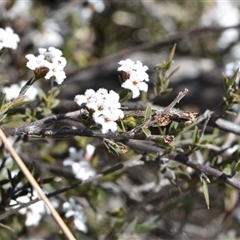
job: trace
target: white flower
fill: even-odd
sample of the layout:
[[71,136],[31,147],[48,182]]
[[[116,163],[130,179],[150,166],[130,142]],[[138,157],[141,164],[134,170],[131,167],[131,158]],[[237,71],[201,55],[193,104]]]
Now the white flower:
[[58,22],[52,19],[48,19],[43,22],[40,30],[36,30],[32,31],[29,35],[29,37],[33,43],[35,47],[47,47],[49,46],[60,47],[64,44],[64,40],[60,33],[61,31],[61,29],[59,25],[58,26]]
[[121,86],[132,91],[132,97],[135,98],[139,96],[141,91],[147,92],[148,90],[148,85],[145,83],[149,81],[149,77],[147,73],[146,72],[148,69],[148,67],[144,65],[139,61],[135,62],[129,59],[125,60],[123,60],[118,63],[121,65],[118,69],[118,71],[122,71],[126,73],[127,74]]
[[[29,206],[25,208],[20,209],[19,212],[20,214],[25,215],[26,215],[25,226],[38,226],[43,214],[44,214],[46,213],[46,209],[43,201],[39,201],[39,202],[32,204]],[[22,196],[16,199],[16,201],[15,200],[11,200],[10,205],[16,204],[16,202],[18,203],[28,203],[30,200],[31,194],[26,195],[28,196]],[[38,197],[37,193],[34,191],[33,190],[33,195],[36,199]],[[17,205],[12,208],[14,208],[18,207],[18,205]]]
[[[25,226],[38,226],[43,216],[43,215],[47,214],[50,215],[50,212],[48,208],[47,209],[44,202],[40,200],[40,201],[37,202],[30,205],[25,208],[21,208],[18,212],[26,217],[25,222]],[[22,204],[30,202],[33,198],[34,199],[38,198],[38,195],[36,191],[34,190],[32,194],[29,193],[25,196],[18,197],[16,200],[11,200],[10,203],[10,207],[15,208],[19,207],[19,204]],[[59,202],[57,199],[53,198],[50,199],[50,200],[53,207],[56,208],[59,206]]]
[[[13,84],[8,87],[3,87],[2,90],[3,93],[6,94],[6,100],[9,101],[17,98],[20,91],[23,86],[25,85],[26,81],[21,81],[20,84]],[[32,86],[31,86],[24,95],[24,97],[28,100],[34,100],[36,97],[38,93],[38,89],[36,87]]]
[[[12,3],[14,4],[10,6],[12,7],[6,11],[6,17],[9,18],[13,19],[18,17],[27,19],[30,13],[30,10],[32,6],[32,2],[31,0],[25,1],[19,0],[17,0]],[[1,3],[3,2],[4,4],[4,1],[1,1]],[[6,2],[5,3],[6,5]]]
[[100,124],[102,127],[102,133],[107,133],[110,129],[110,131],[115,132],[117,129],[117,125],[115,121],[124,117],[124,112],[120,109],[121,105],[119,101],[119,95],[115,92],[111,90],[109,92],[105,89],[102,88],[95,92],[94,90],[90,89],[86,91],[84,95],[77,95],[74,100],[81,106],[82,104],[86,104],[86,107],[94,111],[93,116],[95,123]]
[[19,41],[20,41],[20,39],[18,35],[14,33],[14,32],[10,27],[6,27],[5,30],[1,28],[0,29],[0,50],[4,48],[7,48],[16,49]]
[[[87,178],[95,176],[95,170],[94,170],[89,162],[93,153],[95,149],[94,147],[94,150],[92,149],[93,146],[89,144],[86,148],[86,151],[85,156],[83,150],[78,151],[74,148],[73,147],[69,148],[69,150],[70,156],[63,161],[63,165],[66,166],[71,166],[72,170],[72,171],[77,179],[84,180],[89,179]],[[92,147],[89,147],[89,145],[92,146]]]
[[136,73],[134,72],[133,71],[130,75],[129,79],[122,83],[122,87],[128,89],[132,91],[132,97],[135,98],[139,96],[141,91],[147,92],[148,90],[148,85],[144,82],[139,80],[139,79]]
[[108,132],[110,129],[113,132],[117,131],[117,126],[116,122],[112,121],[108,118],[103,116],[104,115],[101,115],[96,118],[94,118],[95,122],[101,125],[102,125],[102,133],[104,134]]
[[122,66],[118,68],[118,71],[123,71],[127,73],[129,73],[133,71],[134,70],[135,62],[130,59],[125,59],[127,60],[123,60],[119,62],[119,66],[120,65]]
[[86,24],[90,22],[90,20],[95,12],[101,13],[100,12],[104,11],[105,7],[104,1],[102,0],[88,0],[88,4],[87,5],[83,4],[82,5],[80,9],[80,11],[78,11],[79,15],[80,18],[82,22]]
[[66,60],[63,56],[62,58],[62,53],[60,50],[53,47],[49,47],[48,49],[43,48],[39,48],[39,55],[37,56],[32,55],[34,54],[29,54],[25,56],[29,61],[27,62],[26,66],[32,70],[37,70],[47,68],[48,72],[44,74],[45,79],[49,80],[47,79],[53,78],[59,85],[63,82],[66,77],[64,70],[63,70],[66,65]]
[[70,197],[69,202],[65,202],[63,205],[63,209],[65,212],[65,217],[70,218],[68,217],[73,217],[73,221],[77,229],[85,233],[86,233],[88,229],[87,230],[86,222],[87,220],[82,208],[82,206],[76,202],[72,197],[71,199]]

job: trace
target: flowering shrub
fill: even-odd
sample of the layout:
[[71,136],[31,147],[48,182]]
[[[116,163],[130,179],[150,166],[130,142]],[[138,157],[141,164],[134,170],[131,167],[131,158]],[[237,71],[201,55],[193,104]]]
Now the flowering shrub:
[[[240,190],[239,175],[239,116],[235,118],[234,114],[238,115],[240,99],[239,68],[237,61],[226,65],[226,72],[223,76],[224,95],[220,104],[213,110],[202,111],[198,108],[193,109],[188,96],[192,93],[201,103],[206,101],[199,88],[185,86],[186,80],[181,86],[171,85],[171,79],[178,74],[178,67],[174,68],[176,45],[170,51],[168,59],[152,65],[151,61],[139,60],[137,54],[130,58],[129,52],[138,50],[138,46],[103,60],[97,58],[98,54],[102,56],[112,50],[111,33],[107,40],[101,39],[109,49],[101,54],[101,48],[90,49],[90,41],[99,41],[99,35],[90,35],[84,27],[94,21],[98,30],[98,18],[94,18],[95,14],[101,14],[107,7],[103,1],[86,1],[84,10],[85,17],[81,31],[76,30],[71,37],[67,29],[60,27],[68,13],[79,8],[63,9],[57,16],[58,21],[38,19],[42,26],[31,32],[27,27],[31,20],[23,21],[25,17],[21,12],[28,12],[37,3],[28,1],[22,11],[22,1],[15,1],[9,11],[3,11],[0,2],[0,18],[20,19],[24,22],[14,20],[11,27],[0,28],[1,73],[0,92],[1,149],[0,154],[1,226],[0,239],[10,238],[99,239],[173,239],[184,238],[186,232],[195,233],[186,238],[217,239],[218,229],[210,211],[226,213],[221,228],[225,229],[229,216],[239,222],[239,209],[236,190]],[[115,25],[127,26],[134,29],[135,38],[148,36],[146,29],[137,29],[140,23],[134,20],[134,14],[117,10],[111,17]],[[199,236],[193,230],[192,215],[197,213],[200,208],[207,218],[201,224],[194,222],[194,229],[199,229]],[[115,78],[107,79],[103,88],[102,83],[105,79],[105,71],[114,66]],[[174,40],[206,31],[206,28],[178,35]],[[77,73],[72,70],[73,66],[90,66],[94,66],[82,69]],[[155,46],[167,46],[173,42],[171,37],[168,42],[164,41]],[[148,49],[149,45],[138,43],[142,50]],[[211,230],[205,234],[205,222],[210,226]],[[116,35],[120,38],[124,31],[116,31]],[[69,17],[69,21],[74,25],[75,18]],[[83,81],[86,76],[94,81]],[[194,70],[189,67],[186,76]],[[187,45],[179,50],[186,51]],[[90,58],[90,52],[97,55]],[[166,101],[162,96],[170,96]],[[84,48],[78,47],[85,42]],[[73,5],[82,3],[75,1]],[[223,26],[218,32],[225,30]],[[158,106],[159,101],[164,107]],[[31,54],[38,51],[37,55]]]
[[144,81],[148,82],[149,81],[149,77],[147,73],[146,72],[148,69],[148,67],[143,65],[139,60],[135,64],[132,60],[128,59],[127,60],[123,60],[118,63],[122,66],[118,68],[118,71],[122,71],[125,73],[125,77],[124,81],[121,86],[132,91],[132,97],[135,98],[139,96],[141,91],[147,92],[148,88],[148,85]]
[[[60,50],[53,47],[49,47],[48,50],[43,48],[39,48],[39,54],[36,58],[33,54],[29,54],[25,57],[29,60],[27,63],[27,67],[35,71],[35,74],[37,78],[42,76],[44,76],[44,78],[48,80],[48,79],[53,78],[58,84],[62,84],[62,83],[66,77],[65,73],[63,70],[66,65],[66,60],[63,56],[62,58],[62,53]],[[44,68],[48,72],[46,73],[44,72]],[[44,73],[41,73],[42,69]],[[39,73],[40,71],[40,76],[39,75],[38,77]]]
[[75,96],[75,101],[80,106],[84,103],[88,109],[93,111],[93,112],[92,116],[95,122],[96,123],[101,125],[102,133],[107,133],[109,129],[110,131],[115,132],[117,129],[117,125],[115,121],[124,117],[124,112],[120,109],[121,105],[119,102],[119,95],[112,90],[108,93],[109,92],[105,89],[100,89],[96,92],[92,89],[90,89],[86,91],[84,95],[79,95]]
[[16,49],[19,41],[20,41],[20,39],[18,35],[14,33],[14,32],[10,27],[6,27],[6,29],[4,29],[0,28],[0,50],[4,48],[7,48]]

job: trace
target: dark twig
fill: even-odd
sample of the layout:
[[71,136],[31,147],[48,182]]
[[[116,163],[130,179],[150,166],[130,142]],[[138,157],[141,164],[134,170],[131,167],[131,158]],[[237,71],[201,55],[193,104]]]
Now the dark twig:
[[225,119],[220,118],[216,119],[211,118],[209,122],[209,124],[210,126],[219,128],[219,129],[224,131],[227,132],[231,132],[235,134],[240,135],[240,125],[233,123],[235,122],[225,120]]
[[[71,112],[64,114],[56,115],[45,118],[31,123],[21,127],[11,128],[2,128],[6,136],[23,135],[36,135],[40,136],[45,137],[43,133],[45,124],[53,123],[59,121],[70,118],[76,118],[84,114],[79,110],[77,111]],[[114,138],[114,135],[116,135],[116,139],[124,139],[124,134],[120,134],[110,133],[104,135],[99,133],[93,133],[93,131],[84,129],[80,131],[74,130],[67,130],[63,131],[51,130],[53,132],[49,132],[53,135],[45,135],[48,136],[57,137],[61,135],[66,137],[69,136],[73,136],[75,131],[76,135],[82,136],[97,137],[110,137]],[[240,126],[230,121],[222,119],[223,118],[216,119],[212,117],[209,121],[208,125],[212,127],[216,127],[226,132],[230,132],[235,134],[240,135]],[[188,126],[187,129],[188,129],[197,124],[201,122],[207,118],[209,114],[213,113],[208,110],[198,118],[193,124]],[[136,111],[136,116],[143,117],[145,113],[142,111]],[[133,111],[127,111],[128,114],[135,112]],[[137,139],[143,139],[141,138],[136,138]],[[127,136],[130,137],[130,135]]]
[[[173,108],[174,108],[176,104],[180,102],[183,97],[186,97],[184,96],[188,93],[188,89],[184,88],[186,89],[184,91],[180,91],[175,99],[165,108],[163,112],[166,113],[167,113],[171,112]],[[158,114],[158,113],[159,112],[155,113]]]
[[165,39],[152,43],[146,43],[139,45],[126,49],[123,50],[118,53],[112,55],[98,61],[99,62],[94,62],[94,64],[84,69],[81,69],[74,72],[68,74],[68,82],[77,81],[82,78],[81,77],[82,72],[87,70],[92,71],[91,69],[97,67],[105,66],[109,63],[112,62],[116,62],[129,55],[135,52],[151,50],[164,47],[167,46],[171,46],[179,42],[185,38],[190,39],[188,38],[196,37],[202,34],[209,33],[219,33],[229,29],[235,28],[238,29],[240,28],[240,24],[235,25],[226,27],[202,27],[193,29],[183,32],[170,35],[165,37]]
[[[170,153],[167,157],[172,160],[176,161],[192,168],[200,172],[212,177],[218,178],[227,184],[239,190],[240,190],[240,182],[233,177],[227,175],[220,171],[205,165],[197,163],[196,161],[191,161],[188,157],[183,154],[175,153]],[[84,181],[79,181],[72,185],[49,194],[47,194],[47,197],[52,197],[70,190],[82,185],[92,182],[108,174],[112,173],[121,169],[123,170],[132,167],[148,164],[148,162],[143,162],[138,157],[131,160],[120,163]],[[130,147],[136,150],[147,153],[156,153],[161,154],[162,150],[161,148],[144,143],[140,143],[133,140],[129,140],[124,143]],[[10,210],[5,213],[0,215],[0,221],[9,216],[17,212],[21,209],[39,201],[39,199],[36,199],[15,209]],[[155,164],[160,164],[157,160]],[[152,161],[151,162],[152,165]]]
[[151,116],[147,121],[131,130],[131,132],[136,132],[140,130],[141,129],[147,128],[151,126],[164,126],[168,125],[171,121],[190,121],[195,120],[195,114],[190,112],[178,111],[177,111],[173,109],[176,104],[188,93],[188,89],[183,90],[185,91],[180,91],[177,97],[163,110],[157,111],[151,115]]
[[23,135],[34,135],[35,132],[39,132],[43,129],[46,124],[54,123],[54,122],[63,120],[71,118],[77,118],[85,115],[89,113],[85,110],[83,109],[75,111],[63,114],[55,115],[39,120],[36,121],[21,127],[15,128],[7,128],[3,129],[4,132],[6,136]]
[[[66,187],[48,194],[45,195],[49,198],[56,196],[60,194],[68,191],[80,186],[93,182],[98,179],[108,174],[113,173],[117,171],[122,169],[122,170],[132,167],[143,165],[145,164],[144,162],[140,160],[141,156],[142,155],[139,155],[134,158],[134,159],[124,162],[118,164],[105,170],[98,174],[97,174],[93,177],[91,177],[83,181],[78,181],[70,186]],[[32,200],[25,204],[23,204],[20,206],[14,209],[10,209],[10,210],[0,215],[0,221],[19,211],[21,209],[29,206],[41,200],[37,198],[33,200]]]
[[[240,182],[235,178],[231,176],[227,175],[220,171],[209,166],[204,165],[200,164],[196,161],[192,161],[185,155],[181,153],[172,153],[168,155],[168,159],[174,160],[178,162],[188,166],[198,171],[199,172],[206,174],[208,176],[214,177],[220,179],[226,183],[239,190],[240,190]],[[137,149],[142,152],[149,153],[158,153],[158,154],[162,152],[162,149],[159,148],[155,146],[150,146],[147,144],[142,144],[138,142],[131,140],[130,140],[124,143],[133,149]]]

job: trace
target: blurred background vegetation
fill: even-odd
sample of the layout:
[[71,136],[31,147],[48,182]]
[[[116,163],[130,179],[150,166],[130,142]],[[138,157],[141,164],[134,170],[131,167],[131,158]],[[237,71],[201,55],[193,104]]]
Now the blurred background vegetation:
[[[201,113],[205,110],[215,108],[225,95],[222,72],[228,69],[227,64],[239,61],[240,48],[239,39],[239,26],[222,32],[221,27],[235,26],[240,23],[240,3],[236,1],[192,1],[188,0],[170,1],[158,0],[146,1],[142,0],[124,1],[99,0],[93,1],[75,1],[47,0],[23,1],[0,1],[0,27],[10,26],[19,34],[21,41],[18,49],[4,54],[1,66],[1,81],[11,84],[30,78],[32,73],[26,69],[25,55],[31,53],[36,54],[39,47],[55,46],[63,51],[63,55],[67,60],[67,77],[58,97],[64,104],[52,109],[51,113],[64,113],[77,107],[68,103],[73,101],[75,95],[83,93],[87,88],[97,89],[101,87],[118,91],[120,87],[117,70],[119,60],[128,58],[141,61],[149,67],[150,80],[148,97],[154,105],[167,106],[181,89],[188,88],[190,93],[180,102],[179,108]],[[213,179],[209,185],[210,209],[207,209],[197,172],[173,162],[168,166],[177,176],[177,181],[170,181],[158,168],[149,166],[129,168],[106,176],[97,181],[82,186],[62,194],[58,198],[61,203],[74,196],[82,206],[86,215],[88,232],[84,233],[78,230],[68,218],[67,223],[78,239],[230,239],[236,239],[240,237],[239,223],[240,219],[239,191]],[[132,152],[122,156],[116,156],[109,153],[101,141],[83,137],[62,140],[24,139],[19,142],[22,156],[37,177],[41,179],[50,179],[47,188],[51,191],[73,184],[76,180],[70,168],[62,167],[62,161],[69,155],[68,151],[70,147],[85,151],[87,144],[91,143],[96,149],[91,162],[97,173],[121,161],[127,160],[133,156]],[[24,216],[15,213],[1,222],[13,230],[7,229],[3,226],[0,232],[0,239],[64,239],[58,231],[50,216],[46,215],[36,227],[24,227]],[[180,66],[179,71],[172,77],[169,86],[173,91],[165,96],[154,97],[153,90],[157,77],[154,66],[163,60],[167,60],[172,47],[177,44],[174,67]],[[223,170],[226,166],[217,165],[218,152],[211,149],[196,152],[201,161]],[[237,162],[239,158],[238,148],[233,154],[222,156],[229,170],[233,168],[232,162]],[[212,143],[220,146],[225,142],[227,134],[211,129],[208,133],[218,137]],[[47,91],[51,84],[46,81],[40,81],[38,86]],[[158,190],[146,184],[159,181]],[[240,142],[236,136],[234,144]],[[18,168],[12,165],[11,171]],[[2,207],[7,204],[2,200]],[[183,140],[181,135],[178,140]]]

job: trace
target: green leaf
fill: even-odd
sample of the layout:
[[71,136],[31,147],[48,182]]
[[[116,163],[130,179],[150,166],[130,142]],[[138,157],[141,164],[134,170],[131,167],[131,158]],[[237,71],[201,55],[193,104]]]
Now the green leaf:
[[236,116],[236,113],[234,111],[230,110],[226,110],[225,113],[231,116]]
[[128,151],[128,147],[124,144],[120,142],[116,142],[117,146],[118,144],[119,149],[121,152],[121,154],[123,154],[127,152]]
[[127,152],[128,150],[127,146],[122,143],[118,142],[113,142],[109,140],[106,139],[102,142],[105,144],[109,151],[117,155],[123,154]]
[[208,135],[204,135],[201,139],[201,143],[204,143],[206,140],[206,143],[212,141],[214,141],[216,139],[217,135],[215,134],[206,134]]
[[223,170],[224,174],[231,175],[232,173],[232,166],[230,164],[226,164],[223,169],[222,172]]
[[147,233],[151,231],[157,227],[156,224],[147,225],[143,224],[139,224],[141,225],[136,226],[135,232],[138,234],[142,234]]
[[130,99],[131,97],[131,91],[127,89],[124,89],[120,94],[120,102],[124,102]]
[[230,79],[227,84],[228,90],[232,85],[233,87],[234,82],[235,83],[238,76],[239,71],[239,67],[235,72],[231,79]]
[[115,147],[112,145],[104,141],[103,142],[107,148],[109,152],[113,153],[114,154],[119,155],[119,153],[116,148],[117,147]]
[[223,81],[225,90],[228,90],[228,83],[229,81],[227,77],[224,73],[222,73],[223,77]]
[[123,132],[126,132],[127,131],[123,121],[124,120],[120,119],[118,121],[120,124],[120,126],[119,126]]
[[159,72],[157,75],[158,84],[160,87],[163,86],[163,78]]
[[44,184],[53,183],[55,178],[56,177],[51,177],[43,179],[42,183]]
[[19,171],[17,175],[18,182],[20,182],[24,177],[25,176],[22,171]]
[[167,79],[169,79],[179,70],[180,66],[176,67],[167,77]]
[[176,45],[175,43],[171,50],[169,57],[169,62],[172,62],[173,60],[173,58],[175,54],[176,49]]
[[1,205],[5,206],[4,205],[5,197],[6,190],[4,188],[0,187],[1,193],[1,199],[2,197],[1,201]]
[[51,99],[49,103],[49,108],[51,108],[51,109],[55,107],[59,104],[60,100],[58,99]]
[[21,89],[18,96],[19,97],[25,94],[27,91],[31,86],[32,84],[33,86],[33,84],[37,79],[34,78],[36,77],[32,77],[31,79],[26,82],[26,83]]
[[142,123],[142,119],[138,119],[133,117],[134,116],[127,116],[122,120],[125,125],[131,128],[133,128]]
[[209,147],[205,144],[200,144],[196,143],[195,146],[196,146],[195,150],[205,149],[209,149]]
[[240,172],[240,159],[236,164],[235,166],[235,170],[236,172]]
[[7,168],[7,172],[8,178],[13,188],[13,179],[11,175],[11,171]]
[[171,92],[172,90],[172,88],[169,88],[165,89],[165,90],[161,92],[161,96],[163,96]]
[[60,92],[60,88],[59,87],[55,87],[51,89],[48,93],[49,96],[54,97],[54,98],[58,96]]
[[155,65],[154,70],[160,71],[161,70],[165,69],[166,67],[166,63],[167,65],[166,61],[163,61]]
[[3,94],[3,95],[0,100],[0,110],[4,104],[6,100],[6,94]]
[[160,137],[155,137],[150,140],[154,142],[159,146],[164,147],[168,146],[167,147],[171,146],[170,147],[172,148],[171,142],[169,141],[167,141],[166,136],[158,136]]
[[6,118],[7,114],[4,114],[0,115],[0,122],[1,122]]
[[199,139],[199,130],[197,126],[196,125],[193,133],[192,141],[193,139],[193,144],[196,145],[194,144],[198,143]]
[[124,232],[126,233],[130,233],[129,234],[135,231],[138,221],[138,217],[135,217],[133,221],[130,223],[128,225]]
[[202,184],[202,187],[205,200],[208,210],[210,208],[210,204],[209,195],[207,183],[210,182],[206,175],[205,174],[201,174],[200,176],[200,180]]
[[228,100],[224,95],[222,98],[223,100],[227,107],[228,105],[229,107],[229,104]]
[[43,109],[42,107],[42,112],[44,115],[48,115],[52,113],[52,110],[46,107],[44,107]]
[[149,129],[143,128],[142,129],[143,132],[146,136],[147,137],[151,136],[151,131]]
[[8,111],[11,106],[12,106],[12,102],[10,102],[12,101],[8,102],[1,107],[0,111],[0,115],[1,115]]
[[177,177],[185,180],[191,180],[191,175],[187,172],[179,170],[177,171],[175,171],[175,175],[177,175]]
[[166,178],[170,180],[176,180],[176,177],[174,172],[170,169],[166,167],[166,168],[163,169],[162,173],[164,176]]
[[148,104],[146,110],[145,111],[145,115],[144,120],[147,121],[150,117],[152,113],[151,104]]
[[14,101],[10,108],[13,109],[21,106],[32,102],[36,100],[26,100],[24,101],[22,97],[19,98],[15,100],[17,101]]
[[46,93],[40,88],[38,92],[38,94],[40,98],[40,99],[44,99],[45,101],[46,97]]

